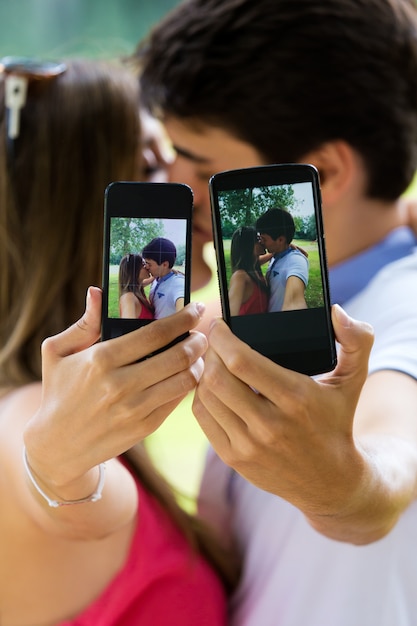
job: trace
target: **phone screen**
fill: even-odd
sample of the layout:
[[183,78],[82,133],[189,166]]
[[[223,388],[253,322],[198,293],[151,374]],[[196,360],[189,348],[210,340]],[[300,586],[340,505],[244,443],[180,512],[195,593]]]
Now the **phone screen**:
[[332,369],[335,364],[334,338],[330,320],[330,303],[322,224],[319,182],[316,170],[311,166],[292,164],[247,169],[221,173],[213,177],[210,183],[215,239],[223,314],[234,333],[255,349],[278,363],[305,373],[314,374]]
[[187,186],[164,183],[113,183],[106,192],[105,207],[105,233],[103,275],[103,339],[110,339],[175,313],[188,303],[190,298],[191,226],[192,194]]

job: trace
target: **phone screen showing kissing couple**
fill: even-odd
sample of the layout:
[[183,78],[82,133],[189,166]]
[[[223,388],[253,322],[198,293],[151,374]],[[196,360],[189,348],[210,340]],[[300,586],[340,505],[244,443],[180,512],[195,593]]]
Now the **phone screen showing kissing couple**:
[[192,199],[191,189],[185,185],[170,183],[115,182],[108,186],[105,196],[105,215],[104,234],[102,340],[112,339],[179,311],[190,299],[191,229]]
[[209,182],[220,293],[224,319],[237,336],[263,355],[288,368],[311,375],[330,371],[336,364],[335,340],[331,323],[331,311],[321,209],[320,185],[317,171],[313,166],[305,164],[283,164],[228,171],[214,175]]

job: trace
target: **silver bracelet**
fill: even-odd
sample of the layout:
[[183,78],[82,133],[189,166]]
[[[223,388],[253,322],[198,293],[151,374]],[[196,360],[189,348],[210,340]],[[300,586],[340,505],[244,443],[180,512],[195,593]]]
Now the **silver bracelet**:
[[89,502],[95,502],[101,499],[105,480],[105,463],[99,463],[99,479],[95,492],[84,498],[73,500],[63,500],[61,501],[52,499],[45,493],[37,482],[33,474],[28,462],[26,448],[27,447],[23,446],[23,462],[26,473],[32,484],[36,490],[46,501],[50,507],[55,508],[72,505],[81,504]]

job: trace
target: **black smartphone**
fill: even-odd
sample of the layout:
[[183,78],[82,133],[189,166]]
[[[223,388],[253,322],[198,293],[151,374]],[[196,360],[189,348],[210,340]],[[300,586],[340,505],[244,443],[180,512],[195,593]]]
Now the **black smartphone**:
[[321,208],[321,198],[318,172],[314,166],[307,164],[278,164],[216,173],[209,182],[215,246],[223,317],[234,333],[254,349],[284,367],[310,375],[314,375],[332,370],[336,364],[336,349],[332,322]]
[[[191,261],[191,225],[193,201],[192,191],[187,185],[171,183],[113,182],[105,190],[104,216],[102,340],[114,338],[139,328],[179,310],[190,301]],[[183,339],[188,333],[179,337],[176,341]]]

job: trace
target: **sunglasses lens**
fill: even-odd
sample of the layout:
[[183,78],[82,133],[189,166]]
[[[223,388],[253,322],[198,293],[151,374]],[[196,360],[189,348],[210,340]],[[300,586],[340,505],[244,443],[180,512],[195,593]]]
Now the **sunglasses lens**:
[[61,62],[51,61],[32,58],[8,56],[0,59],[0,71],[7,73],[13,73],[35,78],[44,78],[57,76],[65,72],[66,68],[65,64]]

